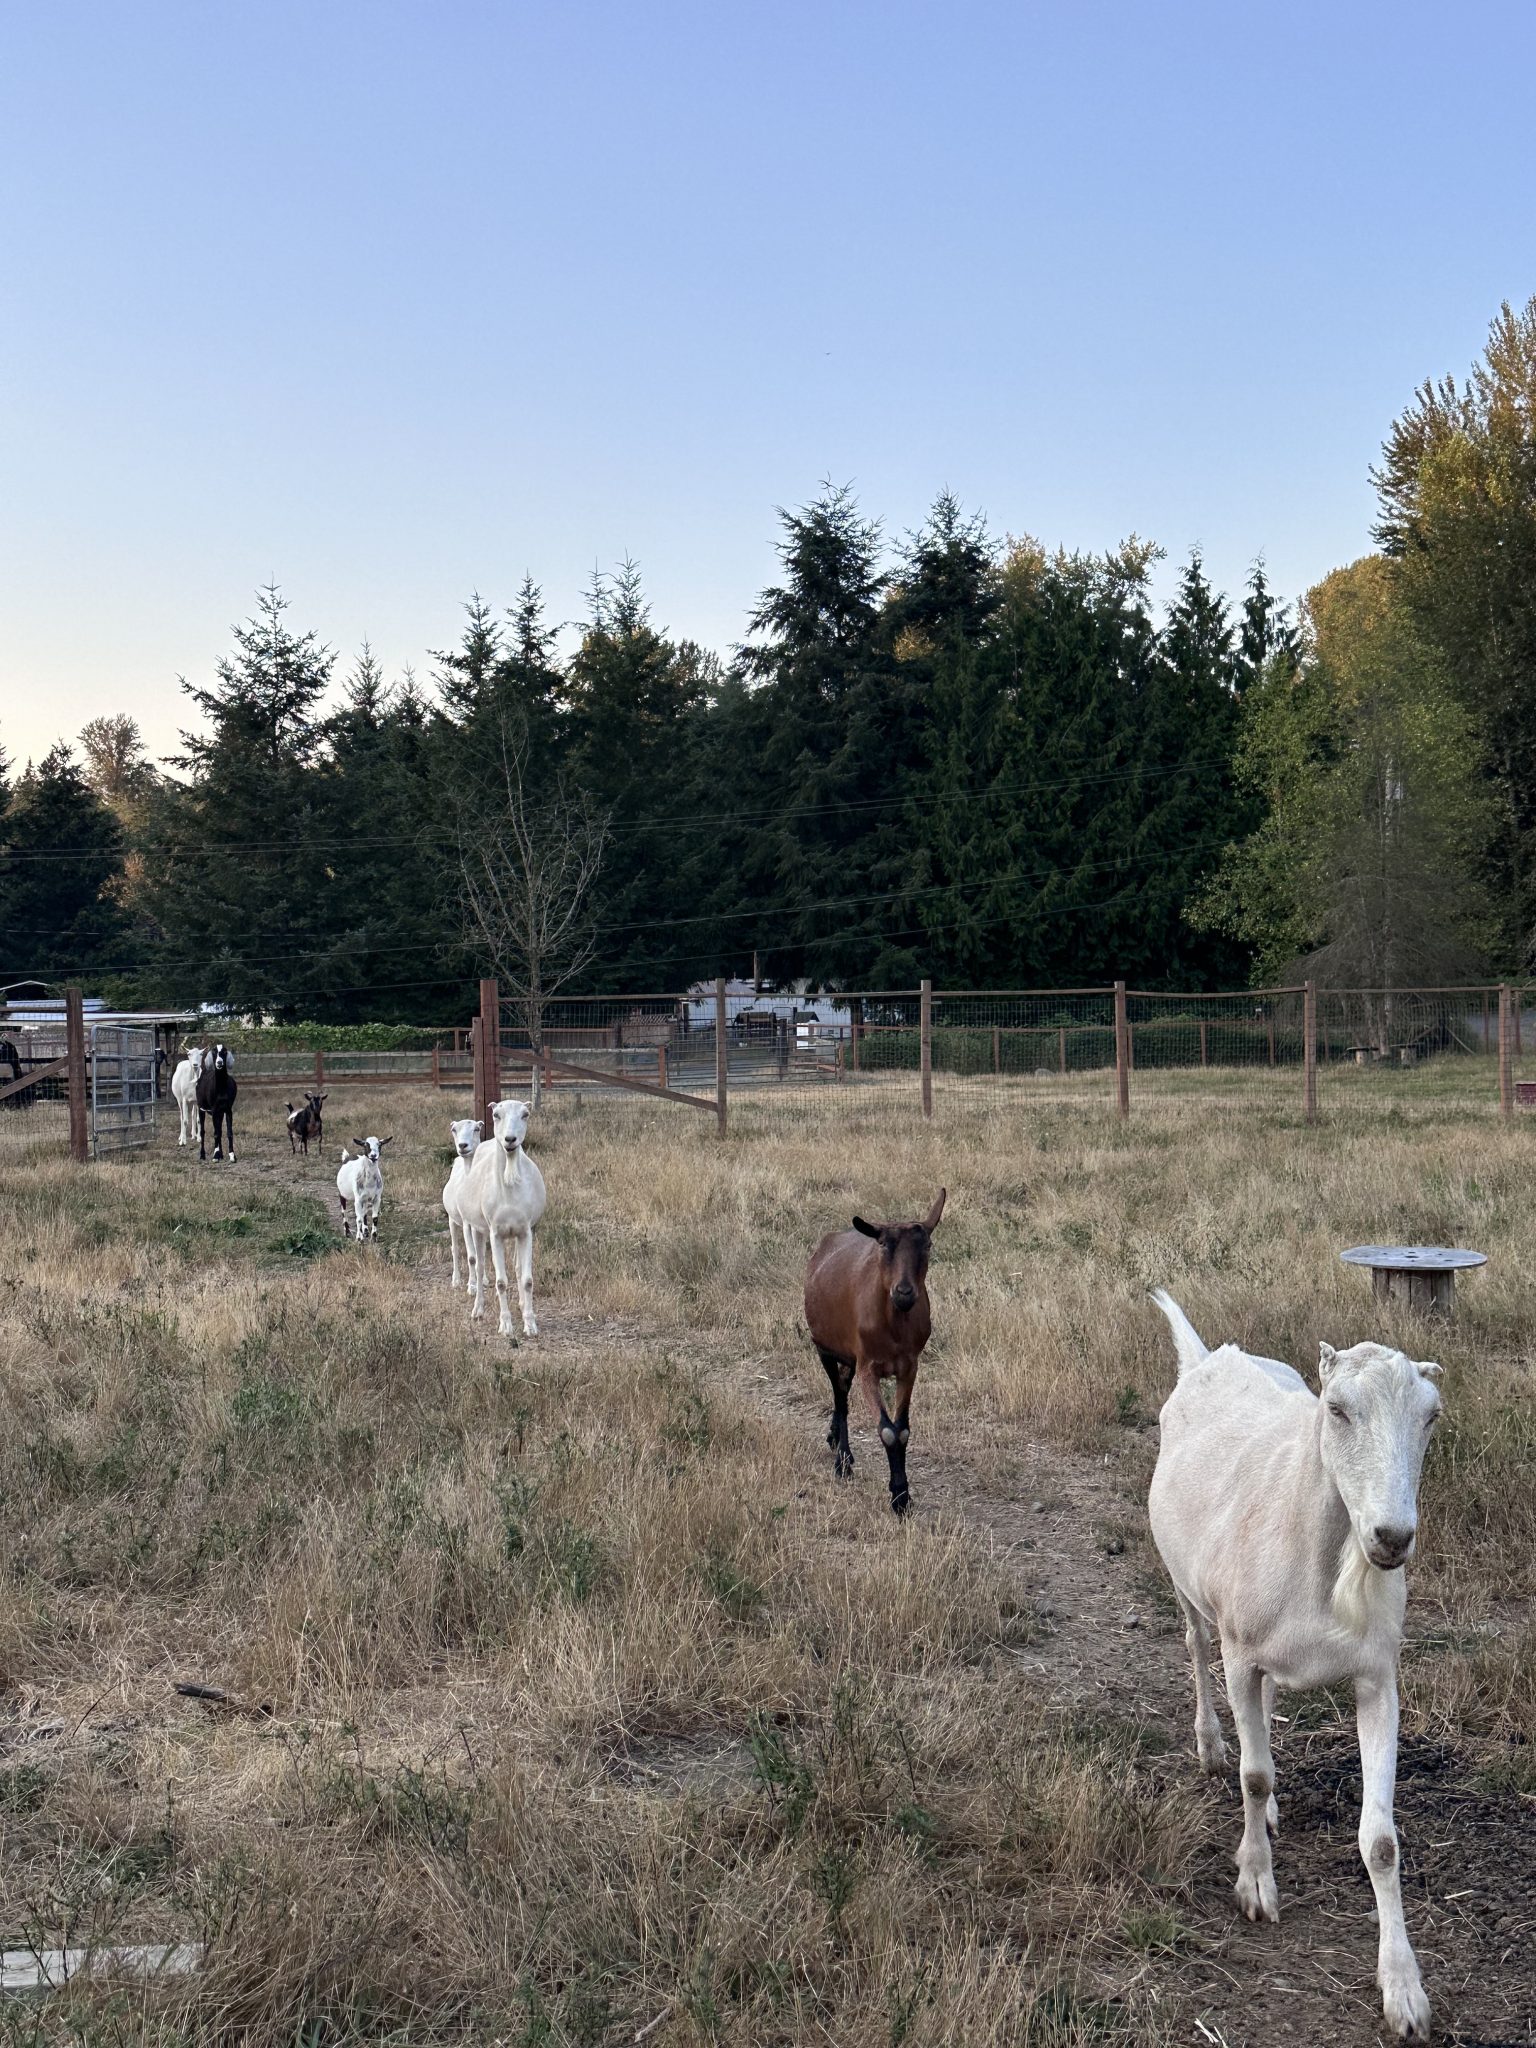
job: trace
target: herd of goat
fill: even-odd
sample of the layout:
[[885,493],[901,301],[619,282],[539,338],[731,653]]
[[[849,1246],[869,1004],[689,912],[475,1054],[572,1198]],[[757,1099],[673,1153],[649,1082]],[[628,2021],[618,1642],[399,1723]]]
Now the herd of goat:
[[[1406,1602],[1403,1567],[1415,1551],[1420,1468],[1441,1407],[1438,1366],[1374,1342],[1320,1350],[1320,1397],[1291,1366],[1226,1345],[1209,1349],[1174,1300],[1160,1290],[1152,1297],[1171,1327],[1179,1375],[1160,1415],[1160,1445],[1149,1496],[1150,1527],[1182,1612],[1195,1683],[1197,1758],[1209,1773],[1224,1771],[1227,1759],[1210,1669],[1218,1636],[1228,1701],[1237,1730],[1244,1824],[1237,1855],[1239,1908],[1251,1921],[1279,1919],[1271,1846],[1279,1823],[1270,1732],[1277,1689],[1354,1683],[1363,1790],[1358,1845],[1376,1897],[1379,1984],[1385,2020],[1401,2041],[1427,2040],[1430,2009],[1404,1922],[1395,1818],[1399,1658]],[[912,1394],[932,1323],[927,1281],[932,1242],[947,1200],[942,1189],[921,1221],[874,1223],[859,1217],[815,1246],[804,1275],[805,1325],[833,1392],[827,1438],[839,1479],[853,1473],[848,1400],[856,1381],[865,1389],[887,1457],[892,1510],[906,1514]],[[452,1285],[472,1295],[471,1318],[483,1315],[486,1263],[495,1271],[502,1335],[511,1336],[513,1274],[525,1337],[538,1334],[533,1301],[533,1234],[546,1208],[545,1180],[525,1148],[530,1110],[521,1100],[491,1103],[492,1135],[474,1118],[451,1123],[455,1157],[443,1194],[452,1256]],[[182,1113],[181,1144],[211,1115],[233,1161],[234,1073],[223,1046],[184,1059],[171,1084]],[[345,1228],[360,1243],[376,1239],[383,1195],[382,1140],[371,1136],[343,1155],[337,1185]],[[322,1093],[287,1108],[290,1142],[297,1151],[323,1139]]]

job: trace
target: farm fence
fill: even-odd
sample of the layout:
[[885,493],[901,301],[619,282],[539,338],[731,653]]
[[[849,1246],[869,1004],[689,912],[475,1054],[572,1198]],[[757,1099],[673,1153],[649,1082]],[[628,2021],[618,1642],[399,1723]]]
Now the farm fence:
[[1536,1059],[1536,1020],[1526,991],[1508,986],[1403,990],[1321,990],[1309,985],[1200,994],[1107,987],[1024,991],[877,990],[795,994],[718,981],[682,993],[565,995],[537,1003],[500,998],[495,982],[485,982],[467,1056],[480,1108],[500,1091],[635,1094],[713,1112],[724,1129],[729,1105],[819,1104],[929,1116],[965,1102],[1001,1110],[1074,1106],[1127,1114],[1154,1075],[1158,1096],[1206,1113],[1289,1105],[1309,1122],[1330,1107],[1452,1103],[1510,1114],[1536,1099],[1536,1079],[1524,1079],[1525,1060]]

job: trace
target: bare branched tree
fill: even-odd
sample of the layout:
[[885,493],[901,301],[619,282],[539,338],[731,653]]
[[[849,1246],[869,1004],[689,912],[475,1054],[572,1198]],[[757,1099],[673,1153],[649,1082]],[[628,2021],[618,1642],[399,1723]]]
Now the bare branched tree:
[[573,791],[560,775],[543,792],[530,786],[526,737],[517,725],[504,720],[500,729],[497,765],[480,790],[460,808],[458,846],[467,940],[489,962],[527,1031],[533,1052],[533,1095],[538,1104],[546,1003],[589,963],[597,945],[595,886],[607,846],[610,821],[585,792]]

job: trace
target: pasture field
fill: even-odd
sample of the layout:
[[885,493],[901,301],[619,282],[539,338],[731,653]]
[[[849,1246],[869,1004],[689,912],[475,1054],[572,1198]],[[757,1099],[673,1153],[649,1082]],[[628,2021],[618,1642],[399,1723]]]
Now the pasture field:
[[[193,1940],[207,1945],[194,1975],[0,2000],[0,2045],[237,2042],[320,2048],[356,2042],[902,2048],[1377,2041],[1370,1888],[1354,1847],[1359,1782],[1347,1699],[1281,1700],[1277,1929],[1241,1923],[1230,1895],[1239,1792],[1197,1775],[1183,1634],[1146,1534],[1143,1504],[1173,1353],[1147,1288],[1168,1285],[1202,1331],[1313,1367],[1319,1342],[1384,1336],[1444,1363],[1447,1420],[1428,1458],[1411,1590],[1398,1808],[1408,1921],[1443,2040],[1536,2042],[1535,1130],[1498,1124],[1480,1094],[1427,1090],[1412,1111],[1346,1076],[1311,1131],[1289,1086],[1215,1110],[1186,1077],[1137,1076],[1128,1126],[1099,1102],[945,1102],[927,1128],[860,1101],[734,1102],[728,1139],[694,1111],[592,1097],[548,1102],[529,1138],[551,1189],[534,1268],[541,1337],[512,1345],[450,1295],[441,1190],[461,1098],[417,1088],[332,1094],[325,1159],[292,1160],[274,1100],[242,1096],[237,1167],[199,1167],[164,1129],[152,1156],[83,1170],[19,1136],[0,1155],[0,1934],[5,1948]],[[826,1383],[800,1328],[799,1273],[812,1242],[851,1214],[910,1217],[949,1187],[930,1280],[935,1328],[914,1401],[911,1517],[894,1520],[870,1419],[856,1414],[856,1476],[839,1486],[824,1442]],[[1448,1329],[1384,1321],[1341,1247],[1390,1239],[1467,1243],[1490,1254]],[[379,1250],[341,1242],[333,1179],[341,1139],[392,1132]]]

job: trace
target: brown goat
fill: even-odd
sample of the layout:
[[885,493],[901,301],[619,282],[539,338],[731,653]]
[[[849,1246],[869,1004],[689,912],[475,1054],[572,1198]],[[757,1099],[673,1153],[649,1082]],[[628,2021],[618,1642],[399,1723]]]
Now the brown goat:
[[[831,1383],[834,1404],[826,1440],[835,1453],[835,1472],[839,1478],[851,1475],[854,1461],[848,1434],[848,1396],[856,1375],[862,1379],[879,1414],[879,1434],[888,1456],[892,1510],[903,1515],[910,1504],[905,1455],[910,1435],[910,1404],[922,1351],[930,1335],[931,1319],[926,1283],[932,1235],[941,1218],[947,1192],[943,1188],[923,1222],[876,1225],[854,1216],[852,1229],[829,1234],[816,1247],[805,1270],[805,1315],[811,1338]],[[880,1382],[889,1377],[897,1383],[889,1414],[881,1397]]]

